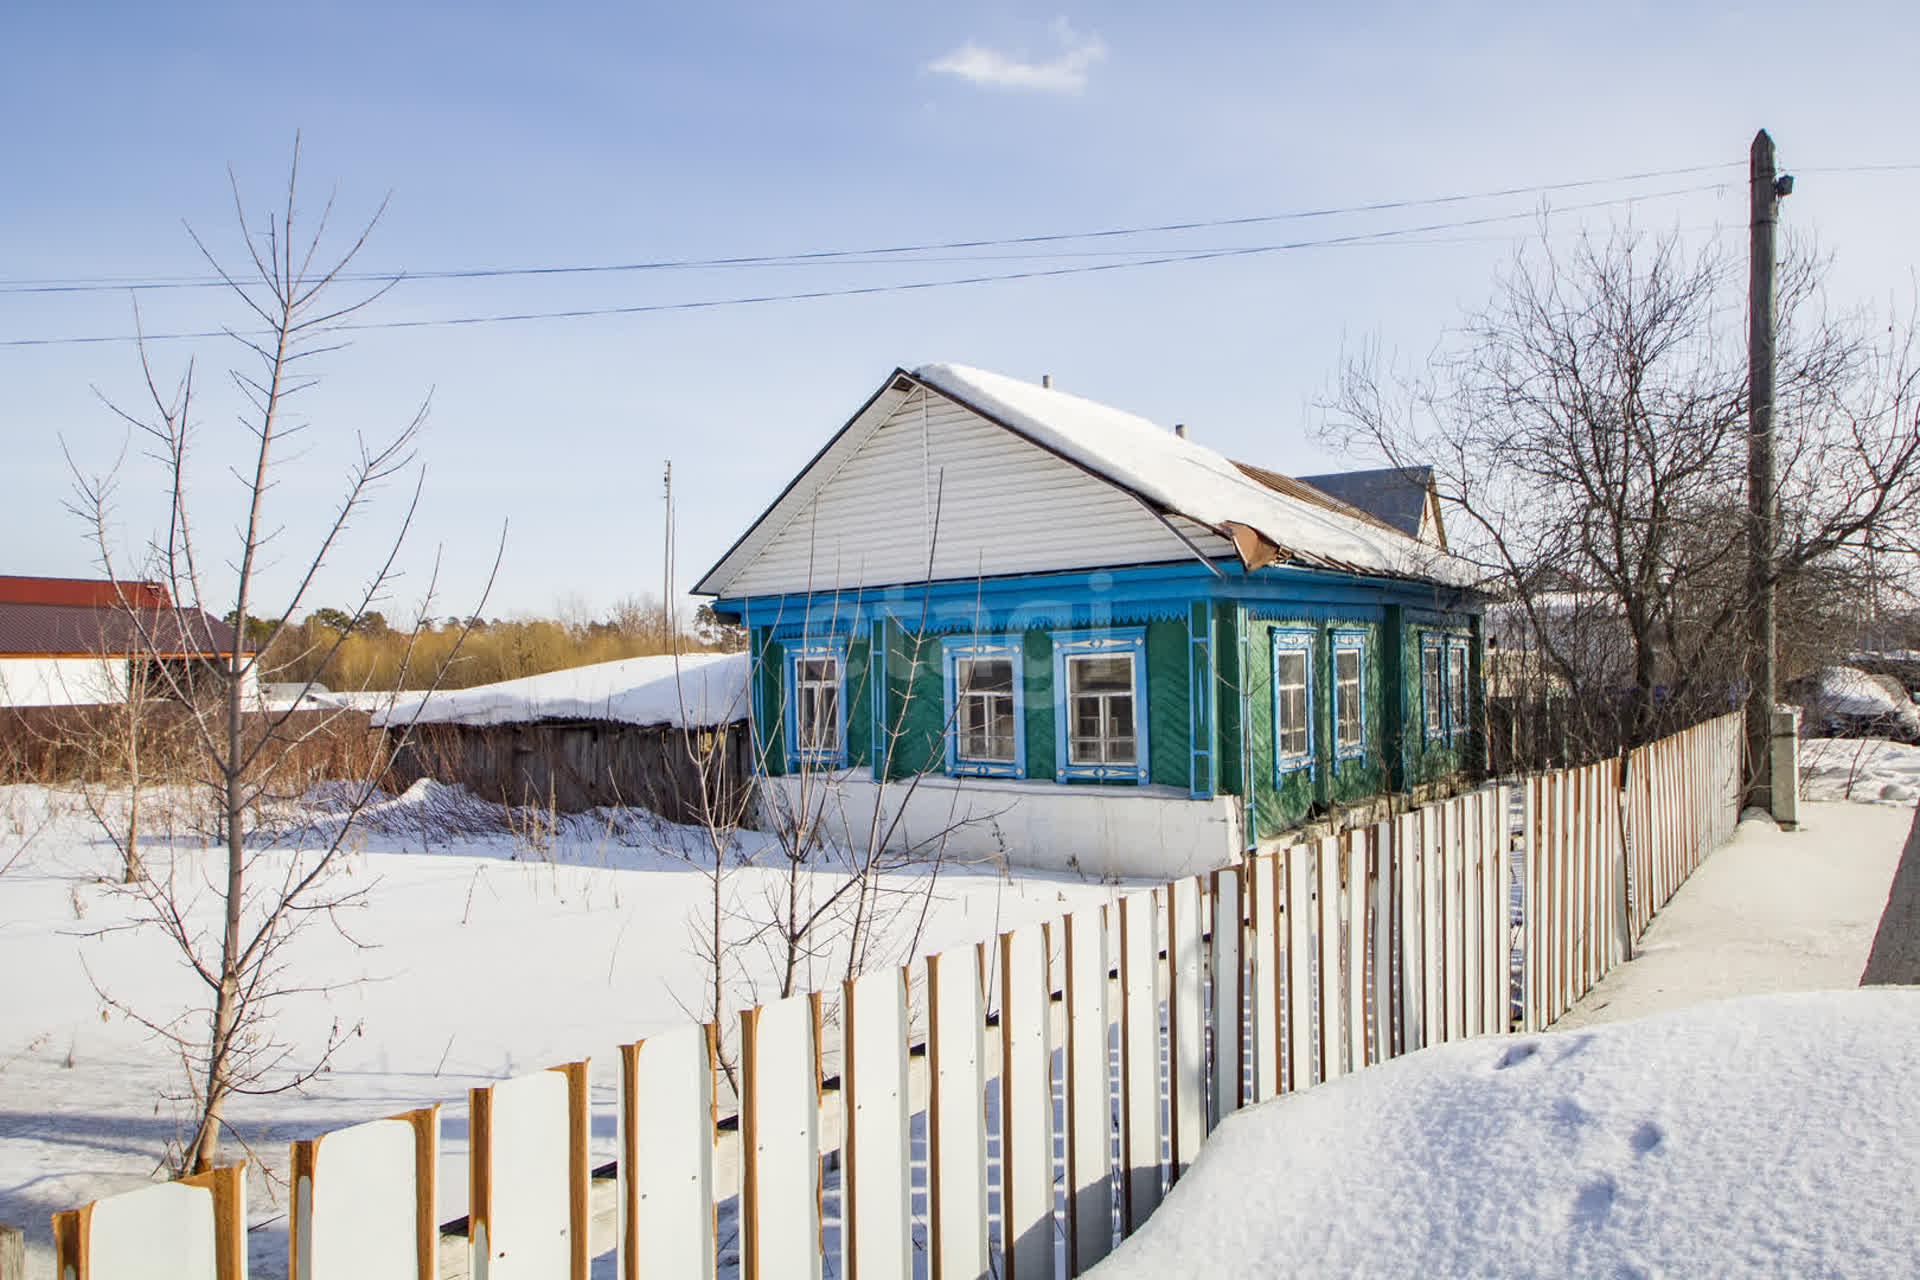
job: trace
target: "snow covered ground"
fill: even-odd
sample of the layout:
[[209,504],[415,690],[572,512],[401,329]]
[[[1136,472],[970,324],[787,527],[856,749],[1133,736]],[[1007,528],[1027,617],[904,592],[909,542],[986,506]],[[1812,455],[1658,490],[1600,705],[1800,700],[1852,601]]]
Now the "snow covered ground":
[[1825,738],[1800,741],[1801,794],[1807,799],[1879,803],[1910,808],[1920,799],[1920,747],[1882,739]]
[[[616,1046],[688,1020],[681,1004],[698,1005],[704,976],[688,919],[703,906],[708,883],[675,849],[697,847],[689,829],[590,815],[545,832],[508,826],[500,809],[428,782],[373,812],[339,883],[371,891],[342,921],[352,940],[322,927],[299,937],[290,954],[300,975],[341,986],[291,1003],[276,1029],[295,1046],[295,1061],[312,1060],[335,1024],[352,1032],[327,1073],[296,1094],[237,1100],[230,1116],[270,1171],[282,1173],[290,1140],[432,1102],[447,1103],[439,1205],[443,1222],[465,1213],[464,1100],[470,1086],[593,1055],[595,1160],[613,1156]],[[29,1231],[30,1276],[52,1276],[47,1214],[145,1183],[184,1124],[178,1069],[163,1045],[108,1005],[101,992],[154,1017],[185,1006],[196,992],[168,941],[152,930],[123,931],[134,905],[112,882],[117,855],[71,794],[34,787],[0,788],[0,867],[0,952],[0,1220]],[[920,954],[991,937],[996,931],[1116,897],[1126,887],[1042,874],[1001,875],[995,868],[946,866],[933,886]],[[285,1202],[280,1187],[256,1177],[249,1187],[255,1276],[285,1272]],[[174,851],[155,841],[144,855],[189,882],[217,866],[219,855],[187,842]],[[729,890],[741,904],[759,903],[778,884],[776,872],[761,864],[730,872]],[[894,919],[882,950],[907,946],[917,915]],[[770,851],[751,836],[741,851],[765,865]],[[919,876],[893,875],[888,883],[905,890],[924,883]],[[742,959],[764,978],[768,960],[746,951]]]
[[1095,1273],[1104,1280],[1197,1275],[1912,1276],[1917,1264],[1911,1224],[1920,1180],[1920,1100],[1912,1053],[1920,1032],[1920,989],[1856,989],[1914,814],[1889,789],[1913,784],[1920,748],[1869,742],[1854,769],[1855,742],[1810,743],[1811,795],[1837,795],[1842,764],[1855,773],[1857,803],[1803,802],[1800,830],[1784,833],[1762,814],[1741,822],[1733,841],[1710,856],[1652,922],[1633,961],[1618,967],[1547,1033],[1445,1045],[1236,1115],[1210,1138],[1193,1169],[1143,1229]]
[[1910,1276],[1915,1273],[1914,1206],[1920,1179],[1920,1092],[1914,1086],[1913,1046],[1920,1041],[1920,992],[1908,987],[1744,998],[1575,1033],[1481,1039],[1431,1049],[1231,1117],[1209,1138],[1195,1165],[1145,1226],[1093,1274],[1105,1280],[1201,1276]]

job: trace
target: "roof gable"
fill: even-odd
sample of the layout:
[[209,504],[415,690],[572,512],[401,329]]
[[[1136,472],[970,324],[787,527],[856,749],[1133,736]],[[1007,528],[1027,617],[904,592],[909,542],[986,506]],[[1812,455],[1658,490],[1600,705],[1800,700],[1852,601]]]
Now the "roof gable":
[[[1137,503],[1166,532],[1154,560],[1237,553],[1248,569],[1283,560],[1359,573],[1464,583],[1463,566],[1391,525],[1294,487],[1265,483],[1221,455],[1135,415],[1052,389],[960,365],[936,364],[894,373],[695,588],[700,594],[758,594],[777,578],[747,588],[740,576],[811,509],[814,528],[821,527],[818,500],[907,401],[923,388],[1031,445],[1098,484],[1077,486],[1072,505],[1057,510],[1052,529],[1076,522],[1097,489],[1111,502],[1113,489]],[[866,557],[878,549],[837,542],[830,551],[812,540],[806,573],[796,582],[790,569],[778,590],[821,590],[829,581],[846,585],[846,557]],[[856,572],[855,581],[912,582],[926,576],[924,560],[919,570],[889,578]],[[1142,557],[1119,547],[1089,564],[1142,563]],[[939,540],[947,542],[954,511],[942,498]],[[990,491],[978,499],[1004,511],[1014,507],[1008,495]],[[921,506],[930,507],[937,495],[921,492]],[[935,566],[934,578],[952,577]]]

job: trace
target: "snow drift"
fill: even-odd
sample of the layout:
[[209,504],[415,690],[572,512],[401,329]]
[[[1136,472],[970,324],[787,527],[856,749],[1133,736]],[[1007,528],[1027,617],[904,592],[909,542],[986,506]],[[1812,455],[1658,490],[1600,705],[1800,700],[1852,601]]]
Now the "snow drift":
[[1252,1108],[1226,1120],[1158,1212],[1094,1274],[1103,1277],[1358,1275],[1795,1275],[1910,1276],[1915,1268],[1912,1218],[1920,1175],[1920,1104],[1911,1051],[1920,1034],[1920,991],[1899,988],[1746,998],[1580,1032],[1482,1039],[1430,1049],[1317,1089]]

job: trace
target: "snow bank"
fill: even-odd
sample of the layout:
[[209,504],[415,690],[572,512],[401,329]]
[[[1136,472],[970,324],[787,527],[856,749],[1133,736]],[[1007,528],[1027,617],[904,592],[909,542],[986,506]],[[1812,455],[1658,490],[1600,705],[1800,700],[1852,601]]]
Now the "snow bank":
[[913,376],[1010,426],[1017,431],[1168,509],[1217,528],[1231,522],[1248,525],[1284,549],[1345,563],[1363,569],[1466,585],[1478,576],[1463,562],[1394,532],[1279,493],[1247,477],[1228,458],[1135,415],[1059,391],[961,365],[937,363],[916,368]]
[[1359,1275],[1912,1275],[1914,1189],[1920,1186],[1920,1091],[1913,1088],[1912,1048],[1920,1034],[1920,991],[1877,989],[1743,999],[1577,1033],[1483,1039],[1430,1049],[1348,1079],[1244,1111],[1225,1122],[1157,1213],[1094,1274],[1100,1277]]
[[467,689],[405,697],[373,715],[374,727],[415,723],[490,725],[555,720],[599,720],[646,726],[700,727],[745,720],[747,713],[747,654],[692,654],[679,657],[660,655],[589,665]]
[[1920,747],[1878,738],[1852,739],[1805,739],[1799,744],[1801,796],[1805,799],[1820,801],[1851,801],[1912,807],[1920,797]]

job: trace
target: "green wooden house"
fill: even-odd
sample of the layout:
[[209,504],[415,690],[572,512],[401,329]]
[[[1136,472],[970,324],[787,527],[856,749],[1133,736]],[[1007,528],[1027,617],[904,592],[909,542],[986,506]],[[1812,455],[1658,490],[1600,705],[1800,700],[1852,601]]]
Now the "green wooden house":
[[[962,366],[932,365],[892,373],[697,585],[750,633],[753,745],[762,798],[775,815],[819,817],[858,842],[879,826],[901,848],[1109,874],[1163,877],[1222,865],[1325,813],[1457,779],[1478,760],[1482,600],[1442,539],[1258,466],[1241,464],[1136,416],[1049,388]],[[1394,493],[1395,509],[1437,510],[1430,494]]]

